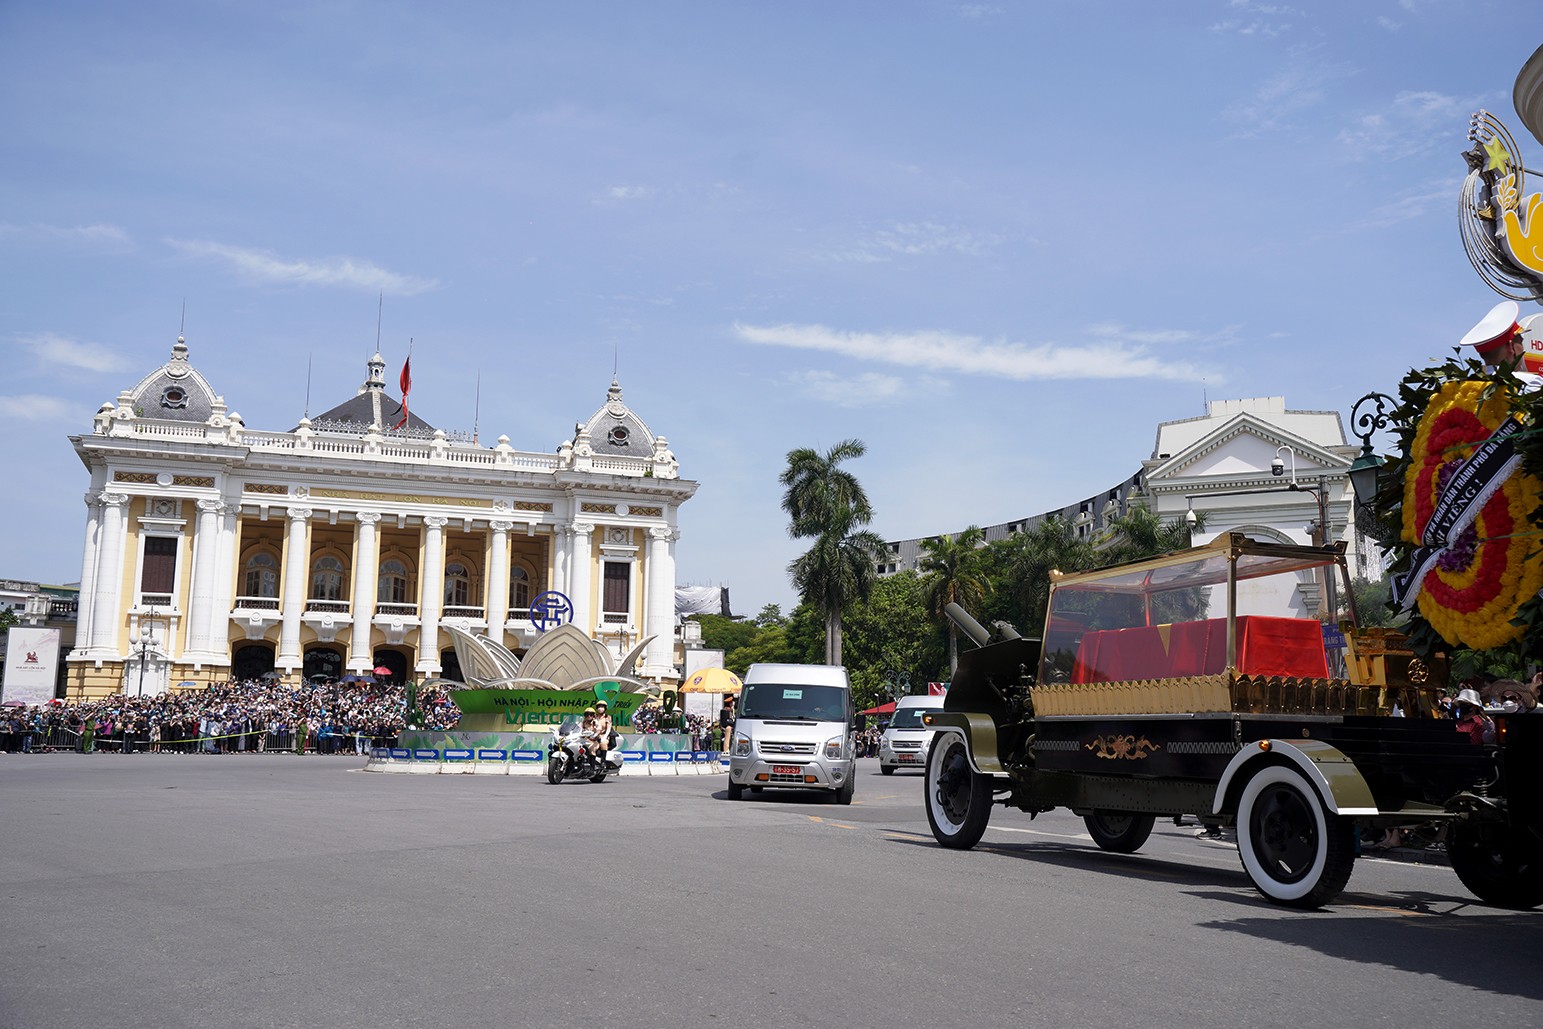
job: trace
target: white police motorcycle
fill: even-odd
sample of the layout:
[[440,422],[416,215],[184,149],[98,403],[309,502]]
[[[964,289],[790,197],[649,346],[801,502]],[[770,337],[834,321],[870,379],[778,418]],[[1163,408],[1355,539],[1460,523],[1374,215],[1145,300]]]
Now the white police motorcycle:
[[609,774],[620,770],[623,761],[615,732],[611,734],[608,748],[603,759],[588,753],[585,747],[596,738],[594,733],[584,731],[579,718],[569,718],[553,731],[553,737],[548,746],[547,776],[549,783],[556,785],[568,780],[586,779],[594,783],[603,782]]

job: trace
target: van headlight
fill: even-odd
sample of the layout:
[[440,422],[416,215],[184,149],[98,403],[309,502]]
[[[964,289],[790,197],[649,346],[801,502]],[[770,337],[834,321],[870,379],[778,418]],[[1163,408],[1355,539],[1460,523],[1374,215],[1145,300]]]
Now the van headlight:
[[741,757],[749,756],[751,752],[751,742],[748,736],[736,735],[734,739],[733,750],[734,756]]
[[830,739],[823,746],[824,755],[827,760],[844,760],[846,736],[838,736]]

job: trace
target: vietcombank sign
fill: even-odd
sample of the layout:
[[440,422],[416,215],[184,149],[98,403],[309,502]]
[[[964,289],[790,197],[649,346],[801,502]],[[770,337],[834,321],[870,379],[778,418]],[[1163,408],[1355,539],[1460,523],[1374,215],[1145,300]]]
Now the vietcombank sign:
[[541,728],[557,726],[566,720],[581,717],[584,710],[602,699],[606,701],[614,724],[620,732],[631,725],[633,714],[645,698],[642,694],[621,692],[619,684],[614,682],[600,682],[591,689],[565,690],[464,689],[455,691],[454,698],[462,713],[460,727],[496,731],[518,731],[524,728]]

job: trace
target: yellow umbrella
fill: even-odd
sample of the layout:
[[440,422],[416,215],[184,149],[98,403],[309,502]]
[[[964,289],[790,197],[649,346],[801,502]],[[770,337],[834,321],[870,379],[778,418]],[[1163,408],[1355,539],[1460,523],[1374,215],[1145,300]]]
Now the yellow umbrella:
[[735,675],[724,668],[704,668],[695,672],[686,679],[679,688],[679,692],[725,693],[739,693],[742,688],[742,681]]

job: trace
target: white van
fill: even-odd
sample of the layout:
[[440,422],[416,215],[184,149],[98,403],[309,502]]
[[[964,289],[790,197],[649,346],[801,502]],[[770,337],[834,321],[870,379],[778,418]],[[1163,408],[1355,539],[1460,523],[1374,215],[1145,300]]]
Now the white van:
[[745,674],[730,749],[728,799],[739,800],[746,788],[757,793],[768,787],[830,791],[838,804],[851,804],[855,787],[855,719],[847,672],[842,666],[759,663],[751,665]]
[[879,746],[880,771],[883,775],[892,775],[897,768],[915,768],[920,771],[925,769],[928,751],[934,731],[922,725],[922,715],[943,710],[944,698],[940,696],[911,695],[899,698],[890,723],[880,737]]

